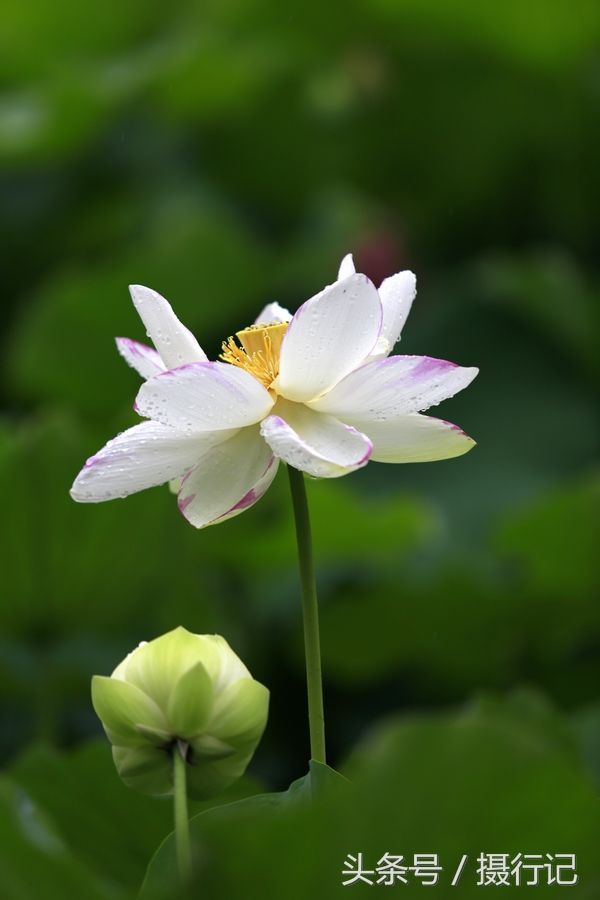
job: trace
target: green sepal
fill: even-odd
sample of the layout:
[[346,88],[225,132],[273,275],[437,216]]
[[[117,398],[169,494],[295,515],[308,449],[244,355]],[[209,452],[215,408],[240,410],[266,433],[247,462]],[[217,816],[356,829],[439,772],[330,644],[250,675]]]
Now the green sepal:
[[171,751],[167,749],[162,749],[146,744],[145,746],[135,747],[114,746],[112,750],[113,758],[117,772],[125,784],[141,793],[158,796],[172,793],[173,785],[172,758]]
[[141,735],[147,738],[149,742],[158,747],[162,748],[168,745],[172,742],[172,737],[170,732],[166,730],[137,723],[136,723],[135,728]]
[[140,647],[118,666],[113,675],[117,674],[147,693],[165,711],[174,686],[186,672],[202,661],[206,669],[213,668],[217,670],[219,662],[218,654],[213,645],[202,636],[190,633],[184,628],[178,627]]
[[212,735],[207,734],[203,734],[194,738],[191,745],[194,751],[196,758],[202,758],[214,760],[224,759],[236,753],[236,748]]
[[114,678],[102,676],[92,676],[92,701],[95,711],[99,717],[111,742],[124,746],[136,746],[146,743],[146,739],[139,730],[139,726],[166,731],[168,727],[164,716],[157,704],[135,685]]
[[210,716],[213,699],[213,687],[212,682],[203,664],[198,662],[178,679],[168,700],[167,711],[168,718],[174,735],[187,741],[203,730]]
[[211,718],[207,726],[206,732],[237,749],[245,748],[249,744],[255,745],[261,737],[267,722],[269,702],[269,691],[260,683],[250,678],[242,678],[225,688],[216,700]]

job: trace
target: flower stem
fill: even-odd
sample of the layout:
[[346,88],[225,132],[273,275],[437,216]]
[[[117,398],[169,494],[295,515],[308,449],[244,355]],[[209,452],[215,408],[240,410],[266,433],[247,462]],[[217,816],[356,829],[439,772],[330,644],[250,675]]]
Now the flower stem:
[[187,801],[186,764],[187,744],[178,741],[173,750],[174,780],[174,813],[176,848],[178,865],[181,879],[184,884],[188,882],[191,872],[191,858],[189,824]]
[[318,606],[312,547],[310,520],[303,473],[288,465],[289,476],[294,514],[301,585],[307,682],[311,758],[322,763],[326,762],[324,716],[321,665]]

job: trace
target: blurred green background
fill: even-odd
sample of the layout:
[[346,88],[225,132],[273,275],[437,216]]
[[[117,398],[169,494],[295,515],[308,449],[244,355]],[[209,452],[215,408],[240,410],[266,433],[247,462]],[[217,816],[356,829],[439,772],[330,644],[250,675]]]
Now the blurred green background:
[[[399,352],[439,356],[482,369],[473,386],[438,410],[475,437],[479,445],[463,459],[425,465],[370,466],[348,479],[310,483],[322,616],[322,639],[330,762],[339,768],[372,727],[390,729],[389,784],[412,784],[402,822],[408,847],[415,810],[429,823],[438,816],[439,770],[479,797],[473,759],[505,798],[494,752],[473,742],[454,759],[444,736],[465,716],[479,715],[516,741],[497,761],[518,757],[532,727],[549,748],[518,794],[526,817],[546,823],[546,851],[570,852],[568,822],[587,820],[556,772],[537,784],[558,732],[569,746],[569,775],[592,798],[600,775],[600,627],[597,512],[598,236],[600,197],[600,9],[594,0],[478,3],[473,0],[408,0],[282,5],[270,0],[82,5],[34,0],[5,8],[0,39],[0,226],[4,305],[3,313],[0,445],[2,592],[0,611],[0,803],[6,814],[0,859],[3,896],[27,899],[42,877],[49,897],[119,897],[140,882],[148,856],[170,828],[169,806],[131,796],[118,782],[88,698],[91,674],[108,673],[131,647],[181,623],[194,632],[221,632],[273,695],[269,726],[241,792],[282,788],[305,771],[308,752],[299,600],[292,524],[284,472],[261,503],[233,521],[198,533],[185,523],[166,487],[101,506],[74,505],[67,492],[84,459],[136,419],[131,408],[139,380],[114,350],[114,335],[144,339],[126,285],[141,282],[165,294],[214,359],[222,339],[249,322],[272,299],[294,309],[333,278],[346,251],[375,282],[404,267],[417,272],[419,291]],[[413,722],[430,722],[439,756],[418,748],[410,736]],[[475,849],[486,803],[455,832]],[[338,852],[324,858],[319,891],[339,882]],[[441,819],[428,842],[442,848],[450,830]],[[573,895],[597,897],[597,871]],[[127,822],[128,847],[111,836],[116,821]],[[392,824],[376,846],[394,853]],[[429,831],[414,826],[426,853]],[[591,831],[571,836],[585,845]]]

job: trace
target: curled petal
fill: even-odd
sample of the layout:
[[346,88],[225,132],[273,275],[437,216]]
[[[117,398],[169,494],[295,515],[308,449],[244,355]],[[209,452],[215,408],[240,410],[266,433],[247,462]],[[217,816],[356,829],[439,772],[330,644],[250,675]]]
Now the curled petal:
[[378,293],[372,283],[364,275],[354,274],[328,287],[301,306],[292,319],[282,342],[279,375],[275,385],[278,393],[288,399],[303,402],[317,398],[329,390],[364,360],[372,350],[379,336],[382,319],[382,308]]
[[260,421],[271,409],[274,400],[260,382],[243,369],[223,363],[200,362],[179,367],[160,374],[144,383],[137,396],[135,408],[139,414],[184,432],[206,432],[225,429],[237,429]]
[[163,484],[188,472],[208,447],[228,437],[231,432],[201,435],[189,435],[155,422],[144,422],[129,429],[108,442],[98,453],[88,459],[71,488],[71,497],[78,502],[98,502],[127,496],[145,489]]
[[390,352],[398,340],[411,308],[416,292],[416,276],[410,271],[402,271],[384,280],[379,289],[379,293],[383,310],[383,321],[380,337],[386,341]]
[[399,415],[422,411],[451,397],[469,385],[479,371],[473,367],[461,367],[445,360],[416,356],[395,356],[365,364],[350,374],[326,395],[310,405],[313,409],[329,413],[345,421],[382,421]]
[[280,401],[277,408],[279,414],[267,417],[261,425],[261,433],[275,455],[291,466],[315,477],[339,477],[365,465],[371,454],[372,446],[369,439],[354,428],[340,422],[331,416],[316,413],[304,406]]
[[134,368],[145,380],[165,370],[165,366],[159,353],[146,345],[130,339],[117,336],[116,340],[117,348],[120,354],[130,367]]
[[167,369],[171,369],[186,363],[207,360],[206,355],[191,332],[179,321],[168,301],[155,291],[140,285],[131,285],[129,289],[134,305]]
[[258,427],[250,427],[239,431],[236,435],[206,453],[184,480],[178,498],[179,509],[188,521],[198,529],[235,516],[252,506],[262,497],[270,485],[277,471],[277,462],[268,446],[261,438]]

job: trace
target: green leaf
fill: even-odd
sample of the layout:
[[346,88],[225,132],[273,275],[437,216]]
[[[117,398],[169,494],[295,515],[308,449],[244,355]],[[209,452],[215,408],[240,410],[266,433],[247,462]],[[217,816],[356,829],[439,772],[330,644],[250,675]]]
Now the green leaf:
[[[156,847],[171,830],[173,813],[171,798],[163,800],[144,796],[127,788],[118,777],[107,740],[99,740],[80,746],[77,750],[63,753],[39,744],[26,751],[10,767],[10,777],[59,828],[62,841],[81,862],[105,880],[133,889],[139,886],[149,859]],[[219,797],[204,803],[190,802],[190,814],[260,793],[262,786],[246,775]],[[64,895],[62,900],[68,897],[87,898],[85,892]]]
[[[235,829],[253,827],[265,820],[277,819],[289,809],[310,807],[313,800],[334,796],[348,784],[347,779],[327,765],[311,760],[308,773],[291,784],[287,791],[258,795],[236,802],[210,809],[190,819],[190,829],[192,844],[200,857],[206,837],[215,829],[220,830],[223,826]],[[168,892],[177,881],[178,875],[174,834],[170,834],[156,852],[149,865],[140,896],[144,898],[154,897],[156,893]]]
[[496,723],[505,723],[507,727],[519,729],[522,734],[532,734],[543,735],[545,741],[552,743],[557,752],[562,751],[576,760],[578,756],[577,742],[573,734],[570,721],[561,715],[559,709],[542,693],[538,690],[529,687],[517,689],[506,695],[493,694],[489,692],[482,693],[465,705],[463,712],[465,719],[472,717],[475,722],[489,720]]
[[27,900],[32,897],[42,897],[46,900],[64,900],[68,898],[84,898],[88,900],[119,900],[126,895],[116,886],[100,879],[67,846],[55,825],[47,815],[20,786],[3,776],[0,780],[0,896],[5,900]]
[[171,829],[172,811],[170,803],[142,796],[128,789],[120,780],[114,766],[108,741],[102,739],[81,746],[76,750],[64,754],[40,744],[24,752],[10,767],[10,776],[59,827],[65,842],[77,857],[99,875],[113,882],[133,887],[139,883],[149,856],[156,845]]
[[[286,793],[261,794],[222,806],[210,808],[190,819],[190,834],[194,853],[201,854],[206,835],[216,824],[218,828],[221,823],[230,823],[238,827],[240,823],[245,823],[250,828],[259,823],[262,817],[284,807],[289,800]],[[151,858],[140,892],[140,900],[163,896],[167,897],[173,886],[179,884],[179,876],[174,833],[170,833]]]
[[331,795],[335,791],[342,790],[348,782],[346,778],[330,766],[311,759],[309,763],[309,772],[304,776],[292,782],[288,790],[283,796],[284,800],[289,803],[303,802],[309,799],[320,798]]
[[[330,786],[338,786],[340,778],[325,767],[311,765],[311,775],[293,784],[285,794],[264,795],[197,816],[190,822],[196,863],[194,889],[206,896],[246,896],[248,885],[260,885],[260,898],[302,900],[309,896],[337,899],[348,894],[341,884],[342,863],[349,853],[362,852],[371,869],[385,852],[403,854],[438,852],[444,871],[439,887],[443,897],[462,854],[468,854],[469,864],[461,883],[460,897],[478,899],[477,856],[483,852],[576,852],[584,898],[600,878],[597,844],[600,837],[596,792],[570,742],[565,742],[561,715],[540,697],[527,692],[513,696],[486,698],[458,713],[394,718],[377,726],[353,753],[343,770],[352,780],[341,789],[326,790],[307,801],[309,780],[324,778]],[[172,896],[177,871],[171,834],[152,859],[140,896],[145,900]],[[537,888],[539,896],[554,896],[552,886]]]

